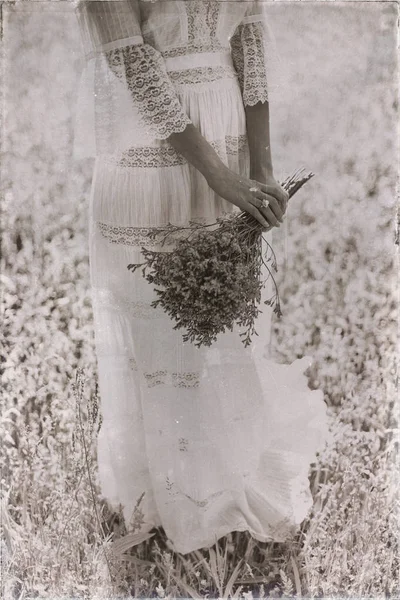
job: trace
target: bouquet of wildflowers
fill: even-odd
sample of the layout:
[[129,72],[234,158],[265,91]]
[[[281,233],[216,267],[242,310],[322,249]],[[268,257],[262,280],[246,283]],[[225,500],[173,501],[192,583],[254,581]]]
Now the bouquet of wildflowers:
[[[270,275],[273,279],[275,294],[263,303],[274,307],[274,311],[280,318],[281,314],[278,290],[272,271],[277,272],[276,257],[270,245],[263,237],[261,224],[249,213],[241,211],[217,219],[217,223],[201,224],[191,221],[187,227],[169,224],[164,227],[154,227],[149,230],[148,235],[153,240],[160,238],[161,246],[171,236],[184,232],[172,251],[155,251],[142,247],[145,263],[129,264],[127,268],[133,272],[142,267],[142,274],[149,283],[154,285],[159,298],[151,303],[155,309],[159,304],[176,323],[173,329],[186,328],[183,340],[192,342],[198,347],[203,345],[210,346],[217,340],[217,335],[227,330],[232,331],[235,323],[245,329],[240,335],[245,346],[249,346],[253,334],[258,335],[255,329],[255,321],[260,311],[261,291]],[[281,185],[289,194],[289,198],[314,175],[301,169],[285,180]],[[267,267],[268,277],[262,282],[262,264]],[[266,253],[262,252],[262,238],[266,243]]]

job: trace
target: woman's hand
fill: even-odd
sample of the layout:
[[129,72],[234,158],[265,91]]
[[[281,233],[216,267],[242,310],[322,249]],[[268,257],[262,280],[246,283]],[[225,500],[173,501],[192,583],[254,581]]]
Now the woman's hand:
[[[213,190],[221,197],[249,213],[261,224],[264,230],[268,230],[275,226],[279,226],[283,219],[287,204],[288,194],[276,181],[272,176],[265,178],[266,183],[238,175],[227,167],[213,172],[207,179],[208,183]],[[264,202],[267,206],[263,206]]]
[[279,183],[271,172],[264,173],[256,171],[251,171],[251,178],[256,180],[264,184],[270,189],[269,193],[277,199],[280,205],[283,214],[285,214],[287,209],[287,205],[289,197],[289,193]]

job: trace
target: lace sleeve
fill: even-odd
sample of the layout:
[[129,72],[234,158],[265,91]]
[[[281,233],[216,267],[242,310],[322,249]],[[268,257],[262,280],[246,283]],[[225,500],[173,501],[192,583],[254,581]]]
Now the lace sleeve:
[[[129,116],[125,126],[131,129],[134,122],[145,135],[154,139],[164,139],[173,133],[182,132],[191,121],[183,109],[167,71],[161,53],[143,39],[141,27],[141,12],[138,0],[85,0],[79,2],[76,10],[86,58],[90,61],[94,58],[95,66],[90,67],[93,72],[95,91],[97,130],[108,130],[101,145],[103,148],[112,139],[117,141],[118,146],[123,136],[117,133],[118,119]],[[125,105],[129,98],[130,108]],[[124,103],[125,114],[121,108]]]
[[166,70],[162,56],[158,51],[148,44],[136,44],[110,50],[105,53],[108,64],[113,73],[128,87],[133,102],[140,115],[142,124],[150,135],[156,139],[165,139],[173,133],[182,132],[191,121],[184,111],[176,94],[175,90]]
[[258,22],[240,24],[231,39],[232,57],[237,74],[243,97],[243,101],[245,105],[254,105],[259,101],[264,102],[268,101],[268,87],[265,56],[264,52],[263,29],[262,23]]
[[283,66],[280,60],[274,37],[268,23],[267,7],[266,3],[259,0],[249,2],[245,15],[230,40],[232,57],[242,92],[244,105],[254,105],[258,102],[270,101],[271,97],[275,96],[280,97],[287,85]]

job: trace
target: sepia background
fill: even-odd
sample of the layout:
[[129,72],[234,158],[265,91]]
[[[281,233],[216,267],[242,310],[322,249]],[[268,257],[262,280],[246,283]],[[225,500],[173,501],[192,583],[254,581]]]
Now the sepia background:
[[1,559],[3,598],[99,597],[112,591],[140,596],[225,597],[239,589],[236,597],[268,596],[399,597],[398,401],[396,391],[396,345],[398,333],[398,268],[396,218],[398,140],[398,106],[397,5],[393,2],[271,2],[270,17],[289,87],[279,101],[271,104],[272,144],[275,174],[281,180],[300,166],[316,175],[291,201],[285,228],[274,231],[274,247],[279,264],[278,283],[284,317],[274,320],[272,350],[278,362],[289,362],[308,353],[316,359],[309,373],[310,386],[323,388],[330,411],[334,442],[309,473],[316,504],[293,545],[260,544],[241,532],[220,543],[221,558],[214,550],[198,552],[184,559],[171,553],[161,531],[123,555],[110,551],[111,538],[124,533],[123,524],[97,497],[95,443],[99,420],[88,261],[87,214],[93,159],[72,161],[72,126],[78,78],[83,65],[78,31],[71,2],[28,2],[2,3],[3,57],[1,200],[3,331],[2,367],[3,394],[0,427],[3,441],[1,498],[2,506]]

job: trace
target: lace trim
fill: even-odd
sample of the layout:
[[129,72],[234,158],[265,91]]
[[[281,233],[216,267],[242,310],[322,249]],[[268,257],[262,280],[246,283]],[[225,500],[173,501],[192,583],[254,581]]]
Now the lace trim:
[[207,43],[196,43],[196,41],[180,47],[170,48],[163,50],[159,50],[164,58],[168,58],[197,53],[219,52],[229,50],[229,46],[224,45],[217,39],[212,39]]
[[118,78],[127,83],[135,105],[139,112],[141,122],[152,136],[157,139],[165,139],[173,133],[183,131],[191,121],[184,111],[176,95],[174,88],[165,71],[165,66],[159,52],[148,44],[142,45],[133,45],[108,51],[105,54],[109,67]]
[[143,245],[147,248],[163,248],[173,247],[179,233],[175,233],[167,238],[166,242],[162,245],[160,239],[153,239],[148,236],[149,231],[154,228],[146,227],[120,226],[112,225],[98,221],[96,223],[103,237],[110,241],[111,243],[127,245],[139,248],[140,249]]
[[197,372],[187,372],[185,373],[172,373],[172,381],[174,386],[179,388],[198,387],[200,383],[200,374]]
[[226,79],[237,79],[237,74],[233,67],[226,65],[228,66],[200,67],[174,71],[170,71],[169,76],[175,86],[179,86],[196,85],[218,81]]
[[153,168],[179,166],[187,164],[187,160],[171,146],[164,146],[162,147],[149,147],[131,148],[122,153],[122,158],[114,158],[109,161],[114,165],[122,167],[130,167]]
[[[187,164],[187,160],[171,146],[165,145],[158,147],[134,147],[129,149],[118,155],[108,155],[106,161],[115,166],[130,168],[154,168],[180,166]],[[247,136],[245,134],[238,136],[226,136],[225,139],[209,142],[221,158],[227,155],[236,155],[240,152],[243,152],[248,146]]]
[[187,15],[188,33],[188,38],[190,44],[196,40],[203,40],[203,41],[215,38],[220,8],[219,2],[212,1],[206,2],[186,2],[184,3]]
[[247,135],[242,135],[237,137],[233,136],[226,136],[225,140],[213,141],[209,142],[210,144],[221,157],[225,154],[230,155],[236,155],[240,152],[243,152],[248,146],[248,142]]
[[189,372],[181,373],[173,372],[171,373],[166,370],[160,370],[153,372],[145,372],[144,374],[148,387],[151,388],[160,385],[171,385],[177,388],[197,388],[200,384],[200,372]]
[[264,43],[263,24],[260,22],[253,22],[245,25],[241,24],[231,39],[232,57],[245,105],[254,105],[259,101],[264,102],[268,101],[268,90],[266,68],[266,63],[264,51]]

